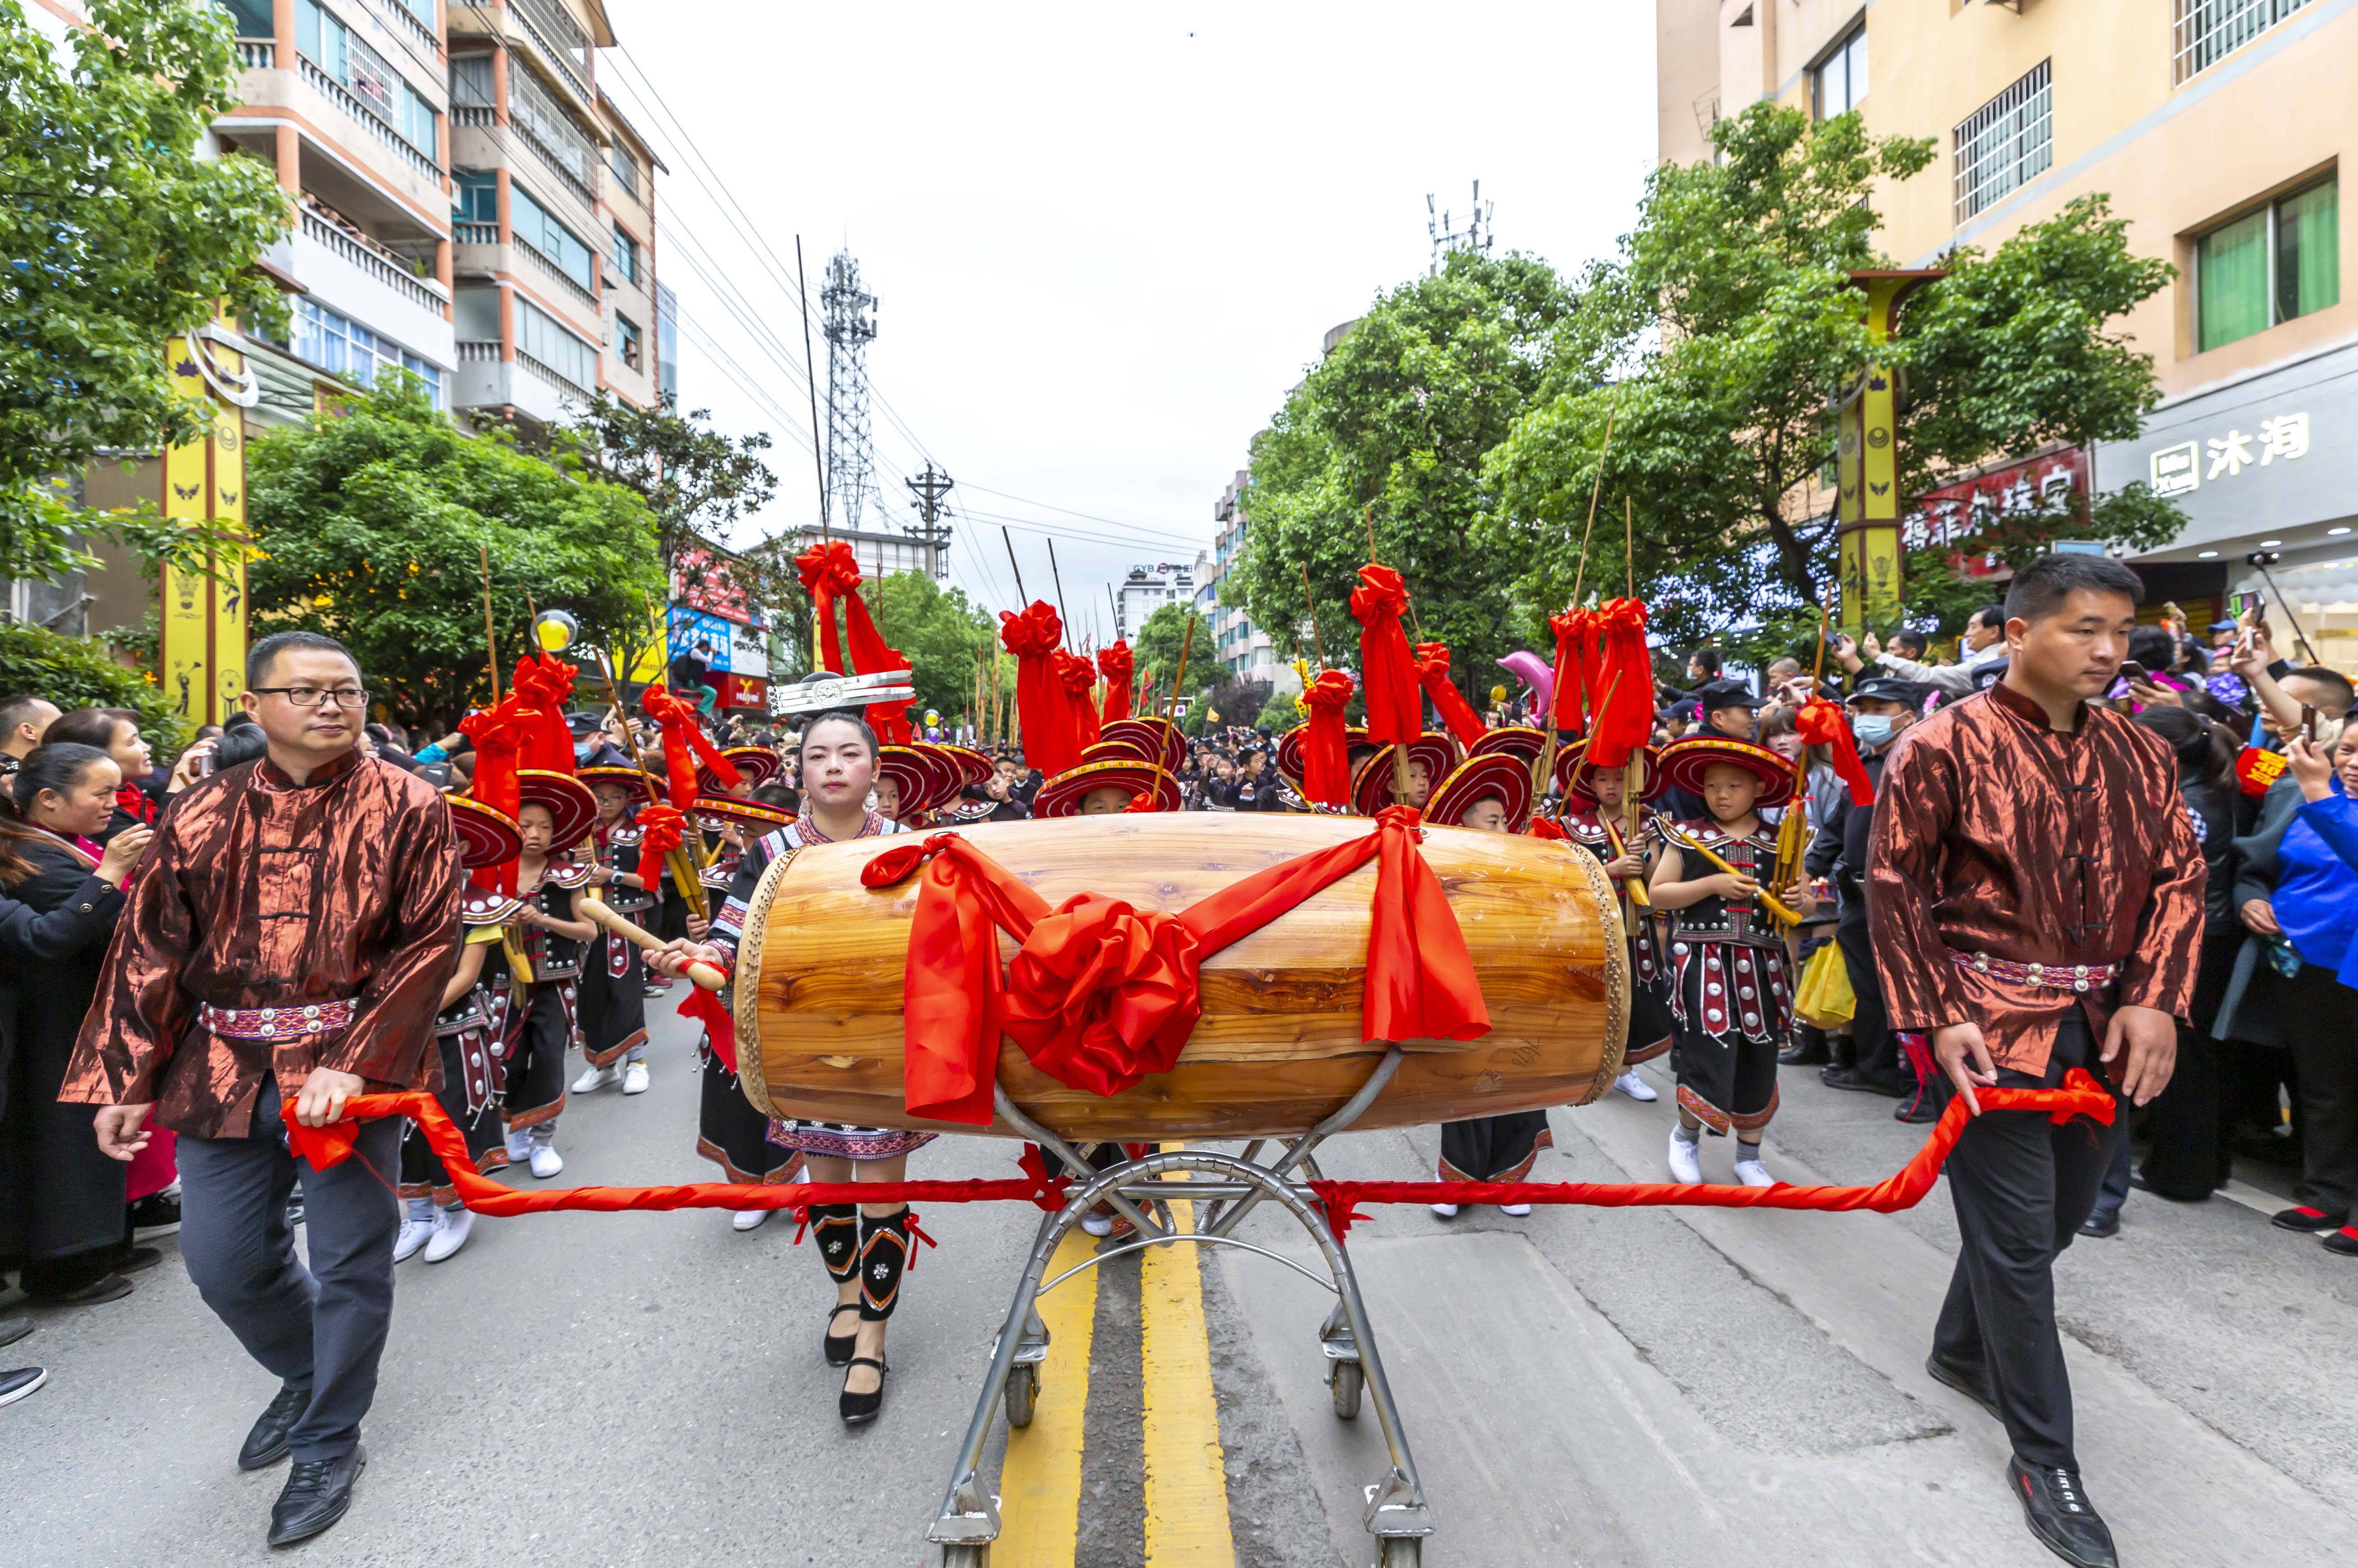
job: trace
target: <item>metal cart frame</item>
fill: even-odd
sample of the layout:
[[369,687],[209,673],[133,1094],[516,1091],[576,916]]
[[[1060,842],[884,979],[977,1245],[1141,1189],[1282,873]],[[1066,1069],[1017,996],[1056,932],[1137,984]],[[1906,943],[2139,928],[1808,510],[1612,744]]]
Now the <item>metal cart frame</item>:
[[[941,1507],[926,1535],[942,1549],[942,1568],[987,1568],[990,1546],[1001,1530],[996,1498],[984,1492],[979,1474],[996,1412],[1002,1404],[1011,1428],[1030,1425],[1050,1336],[1036,1309],[1037,1299],[1085,1269],[1153,1247],[1189,1243],[1233,1247],[1273,1260],[1336,1294],[1336,1303],[1318,1331],[1334,1411],[1340,1419],[1357,1418],[1363,1390],[1371,1397],[1392,1465],[1388,1474],[1365,1488],[1363,1520],[1378,1544],[1378,1568],[1416,1568],[1422,1542],[1435,1527],[1384,1370],[1350,1260],[1304,1179],[1316,1180],[1315,1146],[1355,1121],[1391,1079],[1402,1057],[1393,1044],[1350,1100],[1308,1132],[1285,1142],[1270,1161],[1260,1157],[1273,1140],[1254,1140],[1239,1156],[1192,1147],[1127,1161],[1074,1185],[1062,1209],[1044,1217],[1002,1326]],[[1063,1238],[1101,1200],[1137,1226],[1137,1238],[1104,1250],[1051,1280],[1044,1277]],[[1284,1209],[1306,1231],[1327,1266],[1325,1277],[1274,1251],[1234,1238],[1245,1216],[1266,1201]],[[994,1095],[998,1117],[1077,1171],[1088,1169],[1082,1152],[1020,1111],[1001,1089]],[[1211,1200],[1195,1229],[1180,1231],[1167,1205],[1174,1197]],[[1167,1179],[1188,1178],[1176,1191]]]

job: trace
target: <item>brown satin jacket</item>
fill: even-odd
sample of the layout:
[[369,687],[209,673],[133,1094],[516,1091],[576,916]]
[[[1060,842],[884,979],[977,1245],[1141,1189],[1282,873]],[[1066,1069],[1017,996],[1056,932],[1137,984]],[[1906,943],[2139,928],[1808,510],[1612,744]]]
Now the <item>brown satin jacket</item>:
[[[216,1137],[245,1135],[262,1077],[270,1072],[288,1098],[315,1066],[353,1073],[376,1088],[426,1087],[434,1065],[432,1023],[458,954],[460,876],[447,805],[425,781],[354,752],[296,785],[266,758],[205,779],[178,798],[143,860],[59,1097],[69,1103],[155,1103],[154,1123],[180,1133]],[[274,1042],[224,1039],[197,1025],[199,1004],[234,1009],[283,1008],[348,999],[358,1003],[348,1031]]]
[[[2185,1018],[2190,1010],[2201,929],[2205,869],[2199,839],[2181,803],[2174,756],[2165,743],[2119,713],[2081,707],[2073,732],[2055,732],[2039,705],[2002,684],[1952,704],[1905,731],[1886,767],[1875,804],[1866,900],[1873,946],[1894,1029],[1929,1032],[1954,1022],[1978,1022],[1998,1066],[2043,1075],[2060,1022],[2077,1002],[2100,1043],[2112,1008],[2135,1004]],[[2050,968],[2119,964],[2115,994],[2015,985],[1955,965],[1951,951]]]

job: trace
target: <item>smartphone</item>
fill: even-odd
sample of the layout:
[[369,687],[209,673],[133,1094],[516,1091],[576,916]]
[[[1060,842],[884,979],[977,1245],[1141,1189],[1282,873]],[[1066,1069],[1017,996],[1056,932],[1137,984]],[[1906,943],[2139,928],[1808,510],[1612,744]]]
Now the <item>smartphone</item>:
[[2257,616],[2262,610],[2262,595],[2256,591],[2246,591],[2229,594],[2227,603],[2228,618],[2240,621],[2247,615]]
[[2300,725],[2302,734],[2312,745],[2317,738],[2317,709],[2313,705],[2302,704]]
[[2134,683],[2143,683],[2148,680],[2147,673],[2139,661],[2130,660],[2124,660],[2119,667],[2119,673],[2122,678]]
[[214,770],[214,755],[212,747],[209,746],[195,758],[192,770],[194,776],[202,777],[210,775]]

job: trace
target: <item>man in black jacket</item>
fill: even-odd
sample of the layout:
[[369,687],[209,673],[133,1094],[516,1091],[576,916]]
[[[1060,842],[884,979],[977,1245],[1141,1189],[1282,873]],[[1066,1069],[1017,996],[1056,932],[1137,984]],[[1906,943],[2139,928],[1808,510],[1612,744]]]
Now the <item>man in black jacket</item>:
[[[1854,806],[1846,791],[1805,858],[1805,868],[1812,878],[1832,874],[1839,897],[1836,940],[1855,1000],[1851,1035],[1853,1061],[1827,1065],[1820,1076],[1830,1087],[1878,1093],[1906,1099],[1917,1088],[1915,1074],[1900,1059],[1897,1039],[1890,1028],[1869,937],[1865,884],[1873,807]],[[1872,676],[1860,681],[1846,703],[1867,776],[1879,790],[1883,768],[1902,731],[1920,715],[1924,696],[1923,687],[1894,676]]]

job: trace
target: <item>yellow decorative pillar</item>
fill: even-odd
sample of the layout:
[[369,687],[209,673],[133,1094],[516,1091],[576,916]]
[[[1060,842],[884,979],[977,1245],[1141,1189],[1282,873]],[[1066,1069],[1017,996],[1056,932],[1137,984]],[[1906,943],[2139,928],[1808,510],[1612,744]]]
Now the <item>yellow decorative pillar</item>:
[[[1888,366],[1869,363],[1840,408],[1837,449],[1839,568],[1843,627],[1855,637],[1871,626],[1889,630],[1899,622],[1902,583],[1899,524],[1902,500],[1898,492],[1897,376]],[[1946,275],[1946,269],[1851,271],[1848,278],[1866,296],[1864,319],[1872,343],[1887,343],[1894,334],[1900,303],[1920,286]]]
[[[247,644],[246,557],[240,551],[233,559],[208,554],[212,575],[162,568],[157,667],[163,690],[178,714],[192,724],[222,723],[238,708]],[[168,449],[163,455],[162,513],[169,518],[232,524],[236,534],[243,535],[246,506],[243,413],[256,401],[257,389],[240,351],[209,332],[193,339],[168,339],[167,351],[178,391],[208,401],[213,416],[211,432],[195,441]]]

